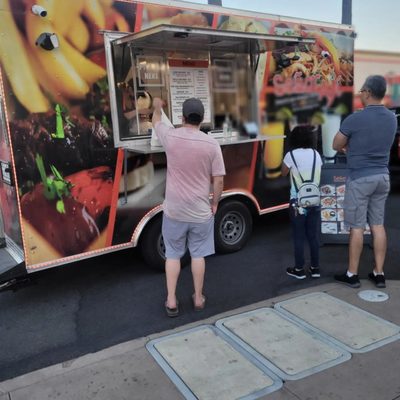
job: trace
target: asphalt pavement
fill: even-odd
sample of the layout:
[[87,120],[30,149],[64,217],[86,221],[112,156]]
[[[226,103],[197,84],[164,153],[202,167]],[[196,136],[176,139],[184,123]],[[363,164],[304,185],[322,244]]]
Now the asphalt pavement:
[[[381,290],[389,296],[389,300],[382,302],[366,302],[358,296],[360,290],[333,283],[310,287],[223,313],[170,330],[129,341],[92,354],[69,360],[13,379],[0,382],[0,400],[32,400],[55,399],[81,400],[85,399],[108,400],[118,399],[151,400],[177,400],[187,398],[194,399],[191,394],[184,396],[178,386],[166,374],[146,348],[146,344],[172,334],[178,334],[197,327],[212,326],[219,320],[242,313],[259,310],[265,307],[269,308],[286,300],[297,299],[305,295],[314,293],[331,296],[379,317],[390,323],[396,324],[396,329],[400,329],[400,315],[397,310],[400,299],[400,281],[387,281],[387,288]],[[370,351],[359,353],[355,352],[346,360],[338,364],[294,380],[284,380],[276,391],[256,397],[246,397],[268,400],[394,400],[400,398],[400,387],[398,381],[398,372],[400,365],[400,341],[397,339]],[[238,385],[222,369],[210,364],[214,374],[208,377],[210,386],[218,387],[218,392],[224,394],[219,397],[204,396],[199,399],[236,399],[235,392],[241,390],[246,381]],[[203,376],[193,375],[197,359],[186,366],[186,382],[197,382]],[[374,290],[374,286],[369,282],[362,280],[362,289]],[[220,386],[227,381],[231,384],[225,388]],[[202,349],[198,348],[199,358],[203,357]],[[239,356],[229,362],[237,364]],[[201,386],[207,385],[207,381],[200,381]],[[352,320],[348,320],[348,327],[352,326]],[[285,340],[286,335],[277,339]],[[207,358],[202,360],[207,366]],[[310,351],[310,358],[314,357]]]
[[[286,211],[261,217],[255,225],[254,233],[245,249],[235,254],[210,257],[207,262],[206,291],[208,301],[207,308],[201,313],[192,312],[190,299],[192,291],[190,268],[182,270],[178,295],[184,312],[178,319],[167,319],[162,306],[165,296],[164,275],[147,271],[135,251],[116,253],[37,274],[35,284],[15,292],[0,293],[0,327],[1,347],[0,370],[0,388],[5,393],[12,392],[11,399],[17,398],[13,390],[24,380],[21,376],[28,374],[28,383],[31,375],[44,377],[48,375],[54,378],[54,371],[71,372],[68,366],[91,365],[100,359],[112,366],[112,359],[122,349],[138,348],[138,360],[142,360],[144,369],[139,375],[148,368],[151,373],[145,379],[149,387],[156,387],[157,383],[152,381],[152,374],[169,388],[176,389],[148,358],[144,345],[151,336],[163,335],[167,332],[211,320],[226,313],[235,313],[239,307],[252,308],[260,304],[272,304],[278,297],[291,295],[299,290],[320,290],[321,286],[333,282],[333,274],[345,270],[347,260],[347,245],[326,245],[321,248],[321,279],[299,281],[289,277],[284,272],[287,266],[292,266],[292,252]],[[385,270],[388,281],[400,280],[398,239],[400,225],[398,215],[399,191],[395,189],[388,199],[386,224],[388,235],[388,250]],[[373,266],[372,249],[366,246],[363,252],[360,269],[360,277],[364,280]],[[160,397],[128,397],[133,398],[181,398],[164,396],[160,387]],[[115,389],[111,398],[126,398]],[[335,397],[333,390],[331,397],[309,397],[314,398],[358,398],[354,397]],[[85,398],[105,398],[85,393]],[[360,371],[361,376],[369,377],[365,371]],[[393,364],[398,365],[399,359],[395,357]],[[61,395],[57,398],[75,398]],[[391,397],[374,397],[395,399]]]

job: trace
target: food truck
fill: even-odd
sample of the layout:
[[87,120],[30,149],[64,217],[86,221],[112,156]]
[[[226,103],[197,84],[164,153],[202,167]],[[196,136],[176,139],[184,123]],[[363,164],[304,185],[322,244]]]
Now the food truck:
[[152,99],[160,96],[164,101],[165,119],[175,126],[181,126],[181,106],[186,97],[201,98],[206,110],[202,128],[205,134],[213,135],[220,143],[226,167],[224,191],[215,220],[215,239],[217,252],[233,252],[243,247],[250,235],[253,217],[288,208],[289,180],[280,174],[282,159],[290,138],[290,131],[296,124],[309,123],[316,125],[315,139],[327,162],[332,161],[331,143],[341,118],[352,110],[354,33],[351,26],[318,22],[177,1],[81,0],[0,0],[0,155],[1,169],[0,198],[6,248],[1,249],[10,260],[0,267],[0,281],[3,287],[13,284],[23,275],[125,248],[139,246],[148,265],[163,268],[164,252],[160,226],[166,179],[166,155],[152,132],[151,119]]

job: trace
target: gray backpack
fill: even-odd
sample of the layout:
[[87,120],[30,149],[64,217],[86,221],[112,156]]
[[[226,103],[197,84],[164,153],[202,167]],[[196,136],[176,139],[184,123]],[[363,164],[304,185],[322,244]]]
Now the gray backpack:
[[293,154],[290,150],[290,154],[294,164],[296,167],[299,175],[302,182],[298,188],[295,180],[292,175],[292,181],[294,186],[297,193],[297,205],[304,208],[311,207],[315,207],[320,205],[320,192],[319,187],[314,181],[315,170],[316,164],[316,154],[315,149],[313,152],[314,156],[312,169],[311,180],[304,180],[300,172]]

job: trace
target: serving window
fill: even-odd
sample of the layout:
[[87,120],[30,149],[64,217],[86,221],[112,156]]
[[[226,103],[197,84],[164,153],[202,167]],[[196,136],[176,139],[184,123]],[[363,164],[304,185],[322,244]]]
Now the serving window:
[[107,61],[111,100],[114,137],[114,144],[119,147],[139,139],[149,139],[151,135],[151,123],[152,101],[154,97],[161,97],[165,103],[164,110],[172,123],[176,126],[182,125],[182,104],[185,99],[192,97],[201,98],[205,108],[205,114],[202,129],[208,131],[222,128],[224,120],[229,117],[234,126],[238,127],[250,121],[258,122],[255,77],[258,57],[263,53],[277,48],[277,44],[284,46],[289,42],[296,42],[308,39],[287,36],[280,38],[275,35],[265,35],[249,33],[218,31],[210,29],[161,25],[134,34],[116,37],[105,32]]
[[137,53],[127,44],[119,46],[113,46],[114,82],[116,108],[113,113],[113,125],[117,126],[118,133],[117,142],[138,138],[148,137],[151,133],[151,128],[152,98],[157,97],[166,98],[165,65],[165,56],[158,53],[143,51]]

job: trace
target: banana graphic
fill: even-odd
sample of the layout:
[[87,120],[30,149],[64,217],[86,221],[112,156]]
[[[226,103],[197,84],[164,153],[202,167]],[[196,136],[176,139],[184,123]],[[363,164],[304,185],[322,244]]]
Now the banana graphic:
[[82,53],[86,51],[89,45],[90,37],[90,33],[83,20],[78,16],[75,21],[67,33],[66,37],[69,42],[78,50]]
[[[76,99],[83,98],[89,91],[89,87],[85,80],[80,75],[61,50],[61,47],[52,51],[47,51],[35,45],[36,38],[43,32],[55,32],[49,21],[43,18],[39,18],[31,13],[26,13],[26,29],[29,43],[35,55],[39,60],[49,79],[63,96]],[[67,43],[66,41],[59,37],[60,43]]]
[[[0,59],[15,94],[23,106],[30,112],[44,112],[50,109],[50,101],[55,101],[60,104],[68,105],[71,99],[83,99],[89,91],[91,85],[106,75],[105,69],[85,56],[84,52],[89,48],[91,37],[90,26],[94,26],[98,29],[104,29],[108,20],[121,31],[129,31],[129,26],[124,17],[112,7],[114,0],[23,0],[25,23],[24,30],[20,31],[14,20],[13,14],[8,0],[0,0],[0,22],[2,34],[0,38]],[[43,32],[56,33],[59,43],[59,47],[51,51],[46,51],[34,43]],[[46,9],[47,17],[40,17],[32,13],[30,9],[34,5],[39,5]]]
[[0,60],[4,68],[10,82],[12,88],[16,96],[20,102],[28,111],[33,113],[38,112],[46,112],[49,108],[49,103],[41,91],[31,66],[24,44],[22,37],[12,17],[10,6],[7,0],[0,0],[0,25],[2,28],[2,33],[0,36]]
[[47,95],[52,102],[64,105],[68,105],[68,102],[65,97],[62,96],[55,86],[52,81],[50,81],[45,71],[37,58],[34,53],[32,48],[25,41],[25,49],[27,53],[29,59],[34,73],[37,79],[40,86]]
[[113,0],[99,0],[100,4],[104,7],[108,8],[112,8],[111,7],[113,3]]
[[52,17],[51,15],[51,20],[52,24],[57,31],[63,36],[67,36],[71,28],[79,17],[82,12],[84,6],[85,0],[75,0],[71,1],[59,0],[50,0],[55,3],[55,7],[56,11]]
[[27,13],[26,18],[26,25],[29,42],[33,48],[34,42],[41,32],[54,32],[58,37],[60,47],[50,52],[44,50],[36,47],[35,52],[46,70],[47,69],[53,80],[59,75],[56,84],[62,95],[72,98],[83,98],[89,90],[88,84],[92,84],[102,78],[106,75],[106,71],[101,67],[85,57],[80,51],[76,50],[48,20],[43,18],[38,18],[31,13]]
[[99,29],[104,29],[105,27],[106,22],[104,12],[98,0],[86,0],[84,3],[83,11],[82,11],[84,16],[95,25]]
[[64,39],[61,37],[59,37],[60,44],[60,48],[67,59],[79,74],[87,83],[92,84],[102,78],[106,75],[105,69],[90,60],[72,46]]
[[70,2],[63,0],[26,0],[27,11],[35,4],[39,5],[46,9],[47,13],[46,19],[51,22],[52,26],[56,27],[59,33],[60,31],[64,36],[68,34],[69,29],[73,24],[75,20],[79,16],[82,11],[85,0],[73,0],[73,6]]
[[124,17],[118,12],[114,10],[112,10],[112,13],[114,20],[115,25],[118,31],[123,32],[129,32],[130,30],[129,26]]

